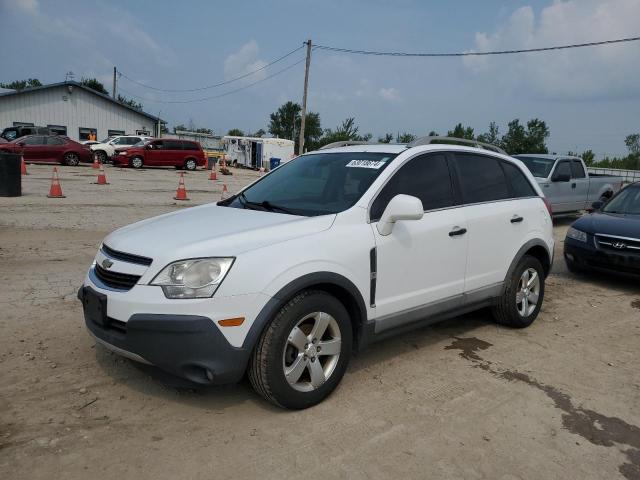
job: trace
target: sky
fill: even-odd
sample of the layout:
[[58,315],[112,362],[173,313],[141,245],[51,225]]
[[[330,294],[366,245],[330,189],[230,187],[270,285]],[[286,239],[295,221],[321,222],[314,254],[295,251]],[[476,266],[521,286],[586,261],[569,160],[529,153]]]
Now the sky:
[[[145,111],[162,117],[171,126],[181,124],[210,128],[220,135],[235,127],[251,132],[268,127],[270,113],[289,100],[301,103],[305,62],[298,63],[281,74],[270,76],[305,58],[303,48],[274,65],[221,87],[191,92],[164,92],[143,87],[136,82],[164,90],[197,89],[253,72],[301,45],[308,38],[315,44],[366,50],[417,52],[454,52],[533,48],[640,36],[640,0],[459,0],[455,1],[367,0],[180,1],[148,0],[0,0],[0,82],[35,77],[46,83],[62,82],[69,70],[79,77],[96,77],[111,91],[113,66],[124,75],[118,78],[119,92],[142,102]],[[487,131],[489,123],[495,120],[504,134],[509,120],[545,119],[552,133],[547,145],[554,152],[594,150],[598,156],[625,154],[624,136],[640,131],[640,41],[619,45],[496,57],[434,58],[403,58],[353,55],[319,50],[312,51],[309,85],[308,110],[320,113],[322,128],[334,128],[348,117],[355,117],[361,133],[372,133],[375,139],[387,132],[408,132],[422,136],[433,130],[443,135],[459,121],[481,133]],[[209,98],[244,87],[249,88],[218,98]],[[166,103],[186,100],[199,100],[189,103]]]

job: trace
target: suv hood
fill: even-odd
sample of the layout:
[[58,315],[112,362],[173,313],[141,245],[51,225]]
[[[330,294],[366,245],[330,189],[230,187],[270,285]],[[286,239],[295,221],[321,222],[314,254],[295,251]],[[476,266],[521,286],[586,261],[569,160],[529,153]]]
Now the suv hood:
[[336,215],[307,217],[268,212],[217,206],[215,203],[186,209],[141,221],[119,229],[105,238],[104,243],[114,250],[153,258],[154,266],[161,267],[172,261],[188,258],[212,256],[234,256],[240,253],[295,238],[313,234],[330,228]]

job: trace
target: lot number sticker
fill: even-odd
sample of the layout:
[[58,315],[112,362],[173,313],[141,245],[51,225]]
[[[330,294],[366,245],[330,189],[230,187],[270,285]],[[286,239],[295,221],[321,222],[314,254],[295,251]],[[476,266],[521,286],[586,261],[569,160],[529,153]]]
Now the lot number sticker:
[[385,162],[381,161],[361,160],[352,160],[345,166],[348,167],[363,168],[378,169],[383,166]]

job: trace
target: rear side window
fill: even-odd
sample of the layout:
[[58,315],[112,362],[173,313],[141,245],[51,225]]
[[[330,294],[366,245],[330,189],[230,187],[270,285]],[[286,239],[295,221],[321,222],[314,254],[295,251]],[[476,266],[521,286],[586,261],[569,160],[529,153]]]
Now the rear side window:
[[495,201],[510,198],[510,193],[505,176],[498,160],[494,158],[480,155],[470,154],[456,154],[456,159],[460,176],[463,198],[465,204]]
[[508,162],[502,162],[502,166],[508,182],[511,184],[512,196],[514,198],[537,196],[536,192],[526,177],[518,167]]
[[372,221],[379,220],[384,210],[392,198],[399,194],[404,194],[414,196],[422,200],[424,211],[448,207],[454,205],[454,196],[449,168],[445,155],[441,154],[431,154],[417,157],[407,162],[394,174],[373,203],[370,215]]
[[583,166],[582,165],[580,161],[573,160],[571,163],[572,178],[577,179],[586,177]]
[[186,150],[199,150],[199,145],[194,142],[184,141],[183,144],[183,149]]
[[170,150],[182,150],[182,146],[180,141],[170,140],[166,140],[165,143],[165,149]]

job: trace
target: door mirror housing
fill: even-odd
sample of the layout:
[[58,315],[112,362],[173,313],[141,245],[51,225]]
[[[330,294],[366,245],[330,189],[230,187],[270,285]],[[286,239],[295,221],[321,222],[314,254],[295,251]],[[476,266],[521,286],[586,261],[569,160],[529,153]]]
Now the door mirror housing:
[[385,236],[391,233],[396,222],[402,220],[419,220],[423,218],[424,212],[423,205],[420,199],[416,197],[402,194],[394,196],[385,209],[380,219],[377,224],[379,234]]
[[552,178],[552,182],[568,182],[571,180],[571,176],[568,174],[563,174],[557,173],[559,174],[554,174]]
[[596,201],[592,203],[590,211],[597,211],[601,209],[604,204],[604,202],[600,201]]
[[144,147],[148,150],[154,149],[153,148],[153,144],[149,144]]
[[25,143],[23,142],[18,142],[17,145],[21,147],[24,147]]

